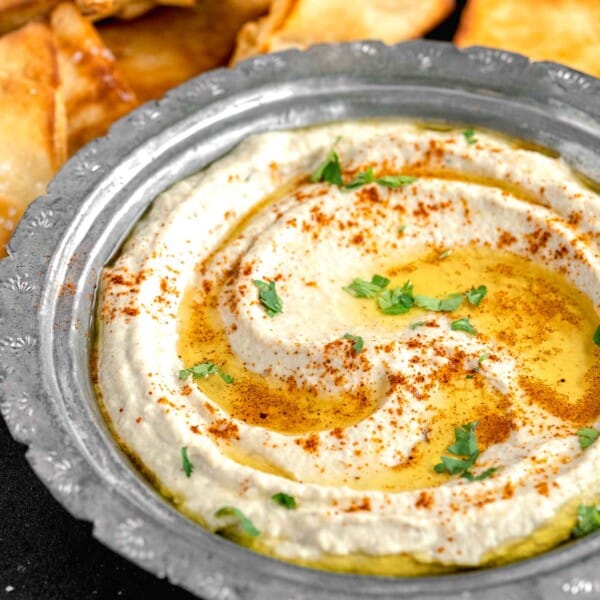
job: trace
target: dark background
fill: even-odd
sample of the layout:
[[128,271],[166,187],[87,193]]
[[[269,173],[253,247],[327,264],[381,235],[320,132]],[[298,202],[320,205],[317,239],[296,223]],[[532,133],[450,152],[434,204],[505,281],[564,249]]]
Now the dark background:
[[[75,520],[50,494],[32,471],[24,457],[26,448],[12,439],[2,418],[0,420],[0,598],[18,600],[138,599],[153,594],[164,600],[191,600],[194,596],[144,571],[108,549],[93,538],[91,523]],[[458,0],[456,9],[451,16],[426,37],[430,39],[451,40],[466,0]]]

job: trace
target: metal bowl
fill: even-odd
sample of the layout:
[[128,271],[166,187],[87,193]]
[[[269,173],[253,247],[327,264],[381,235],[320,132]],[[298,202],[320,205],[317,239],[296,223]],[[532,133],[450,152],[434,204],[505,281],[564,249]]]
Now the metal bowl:
[[291,51],[252,59],[232,70],[218,69],[191,81],[169,93],[162,101],[148,103],[114,125],[107,137],[94,141],[69,161],[50,185],[48,195],[37,200],[24,216],[9,245],[9,257],[0,263],[0,409],[15,439],[29,445],[27,459],[52,493],[74,516],[94,522],[94,535],[108,546],[144,568],[202,597],[225,599],[276,598],[300,600],[404,597],[470,599],[558,599],[580,593],[600,594],[600,535],[594,535],[534,558],[507,566],[438,577],[390,578],[336,574],[301,568],[262,556],[201,529],[172,508],[136,471],[114,442],[96,404],[88,367],[95,291],[101,268],[114,254],[134,223],[158,193],[222,155],[248,134],[342,119],[391,115],[488,127],[556,150],[591,180],[600,181],[600,81],[554,63],[533,63],[516,54],[478,47],[460,51],[448,43],[417,41],[390,47],[372,41],[313,48],[306,52]]

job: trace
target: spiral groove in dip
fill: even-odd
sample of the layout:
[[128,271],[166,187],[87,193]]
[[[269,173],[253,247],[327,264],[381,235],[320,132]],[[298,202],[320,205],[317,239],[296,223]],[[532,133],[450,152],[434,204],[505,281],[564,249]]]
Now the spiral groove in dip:
[[[215,514],[223,505],[239,507],[261,532],[253,546],[287,559],[332,568],[392,573],[409,572],[408,562],[472,566],[503,559],[508,547],[514,558],[540,551],[568,537],[578,504],[600,495],[599,446],[580,449],[576,430],[597,424],[600,407],[593,394],[600,381],[599,353],[593,342],[600,299],[600,263],[598,253],[599,198],[559,160],[480,131],[474,144],[459,131],[435,131],[397,121],[336,124],[251,138],[215,164],[161,195],[103,278],[99,318],[98,389],[117,436],[184,511],[214,530],[229,524]],[[465,300],[454,311],[431,311],[415,306],[403,315],[383,315],[375,298],[356,298],[343,289],[357,277],[368,280],[376,273],[388,278],[390,290],[411,281],[415,293],[440,298],[484,285],[489,292],[478,306]],[[471,470],[473,477],[497,469],[479,482],[433,470],[454,440],[453,428],[475,421],[480,454]],[[374,182],[349,190],[327,182],[311,182],[309,176],[335,143],[348,182],[371,166],[377,177],[402,174],[417,177],[416,181],[392,188]],[[284,310],[270,317],[260,301],[256,281],[274,282]],[[234,381],[218,377],[180,379],[180,370],[210,361]],[[289,511],[271,500],[280,491],[295,498],[298,508]],[[476,334],[453,328],[456,320],[468,318]],[[194,468],[187,477],[180,460],[183,446]]]

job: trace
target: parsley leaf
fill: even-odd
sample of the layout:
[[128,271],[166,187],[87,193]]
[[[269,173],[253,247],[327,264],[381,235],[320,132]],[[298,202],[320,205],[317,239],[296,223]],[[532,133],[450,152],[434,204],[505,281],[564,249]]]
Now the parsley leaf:
[[594,343],[599,346],[600,346],[600,326],[598,326],[594,334],[593,339]]
[[369,167],[366,171],[358,173],[354,180],[343,186],[343,189],[348,190],[357,188],[367,184],[373,183],[375,180],[374,172],[372,167]]
[[406,281],[402,287],[383,291],[377,298],[377,302],[380,309],[384,314],[393,315],[402,314],[408,312],[414,304],[413,287],[411,281]]
[[481,302],[486,295],[488,291],[486,285],[481,285],[476,288],[472,287],[465,295],[467,300],[470,304],[475,306],[479,306]]
[[425,295],[416,295],[414,299],[416,305],[427,310],[438,312],[440,311],[449,312],[457,309],[463,301],[463,294],[457,293],[448,295],[444,298],[440,299],[433,298]]
[[182,447],[181,450],[182,464],[185,475],[189,478],[193,472],[194,466],[189,459],[187,453],[187,447]]
[[281,299],[277,294],[274,281],[270,281],[268,282],[260,280],[254,280],[253,282],[259,291],[259,300],[265,308],[268,316],[272,317],[279,313],[283,312],[283,303]]
[[280,492],[271,496],[271,499],[277,504],[289,510],[296,509],[297,505],[295,498],[282,492]]
[[215,517],[234,516],[237,520],[243,531],[252,537],[256,537],[260,535],[260,532],[244,514],[242,511],[235,507],[231,506],[225,506],[217,510],[214,515]]
[[218,366],[211,362],[204,362],[186,369],[180,370],[178,374],[179,378],[185,380],[191,375],[193,379],[206,378],[213,374],[218,374],[226,383],[231,384],[235,380],[231,376],[222,372]]
[[483,353],[478,359],[478,363],[481,364],[481,363],[491,357],[491,353]]
[[466,141],[469,145],[475,144],[478,141],[476,137],[476,133],[474,129],[471,128],[463,131],[463,135]]
[[576,432],[579,439],[579,444],[581,449],[585,449],[591,445],[597,440],[600,435],[600,432],[594,428],[585,427],[581,428]]
[[401,175],[390,175],[377,178],[376,183],[386,187],[392,188],[401,187],[413,183],[417,181],[417,177]]
[[434,470],[439,473],[447,472],[453,475],[462,474],[468,470],[475,462],[479,454],[478,452],[467,459],[459,459],[446,456],[441,457],[442,462],[435,465]]
[[477,331],[470,322],[470,317],[464,317],[451,322],[451,329],[457,331],[463,331],[473,335],[477,335]]
[[499,469],[493,467],[483,471],[480,475],[474,476],[470,471],[465,471],[461,476],[471,481],[481,481],[489,477]]
[[578,510],[577,523],[572,532],[573,537],[581,537],[600,529],[600,510],[594,505],[585,505],[581,504]]
[[441,456],[441,463],[434,465],[434,470],[439,473],[447,472],[452,475],[459,475],[471,481],[480,481],[490,477],[493,473],[497,471],[497,468],[489,468],[477,476],[473,475],[469,470],[475,463],[480,453],[478,447],[475,430],[479,423],[480,422],[470,422],[454,429],[455,439],[455,443],[447,447],[447,452],[456,456],[465,458],[457,458],[446,456]]
[[360,336],[356,336],[349,333],[343,334],[343,339],[353,340],[353,349],[355,353],[361,353],[364,348],[364,339]]
[[453,454],[470,456],[478,452],[478,447],[475,433],[475,429],[478,425],[478,422],[470,422],[465,425],[457,427],[456,426],[454,431],[455,435],[455,443],[447,448],[447,451]]
[[325,159],[310,176],[310,179],[313,183],[325,181],[339,186],[343,185],[341,164],[340,163],[339,156],[336,151],[332,149],[327,155]]
[[359,278],[354,279],[352,283],[342,289],[352,295],[359,298],[375,298],[390,282],[390,280],[380,275],[375,274],[372,278],[370,282]]
[[409,325],[410,329],[413,330],[417,329],[419,327],[424,326],[427,324],[426,321],[418,321]]

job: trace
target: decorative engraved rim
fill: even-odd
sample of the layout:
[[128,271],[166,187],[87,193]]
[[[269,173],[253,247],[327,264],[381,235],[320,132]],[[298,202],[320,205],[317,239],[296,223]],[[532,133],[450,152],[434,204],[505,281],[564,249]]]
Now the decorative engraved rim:
[[196,527],[165,503],[135,472],[113,442],[93,400],[87,360],[97,273],[157,192],[221,155],[250,132],[352,117],[401,114],[414,118],[450,120],[495,128],[558,150],[590,178],[600,182],[600,81],[554,63],[531,63],[523,56],[485,48],[459,50],[447,43],[416,41],[389,47],[373,41],[314,47],[305,52],[291,51],[254,58],[231,70],[219,69],[189,81],[158,102],[149,102],[114,125],[106,137],[92,142],[71,159],[52,182],[47,194],[29,207],[9,245],[9,257],[0,263],[0,409],[14,438],[29,446],[26,458],[51,492],[74,516],[94,522],[94,536],[138,565],[205,598],[234,599],[266,598],[313,599],[392,597],[506,599],[558,598],[589,590],[600,591],[600,537],[595,535],[541,556],[505,567],[449,576],[402,579],[331,574],[297,567],[258,555]]

